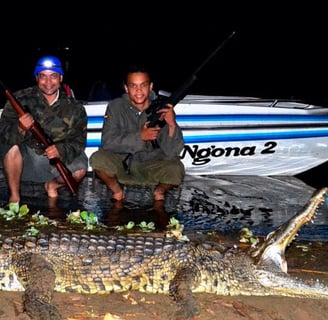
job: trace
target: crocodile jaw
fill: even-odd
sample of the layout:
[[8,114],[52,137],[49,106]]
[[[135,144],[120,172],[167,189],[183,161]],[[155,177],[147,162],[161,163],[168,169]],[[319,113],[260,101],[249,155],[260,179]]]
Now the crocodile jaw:
[[263,244],[251,254],[254,258],[258,258],[258,266],[272,266],[273,264],[278,267],[282,271],[287,273],[287,262],[285,258],[285,249],[295,238],[297,236],[298,232],[303,225],[313,220],[319,206],[323,203],[328,192],[328,188],[326,187],[315,191],[307,204],[297,213],[277,229],[268,234]]

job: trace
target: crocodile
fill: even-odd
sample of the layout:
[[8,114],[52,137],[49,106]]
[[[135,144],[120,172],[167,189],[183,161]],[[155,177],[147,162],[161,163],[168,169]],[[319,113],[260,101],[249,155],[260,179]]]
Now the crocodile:
[[257,246],[250,246],[246,249],[236,245],[227,247],[210,238],[205,240],[201,237],[184,241],[162,235],[140,234],[110,234],[42,233],[35,237],[25,235],[0,238],[0,290],[22,291],[24,310],[25,314],[32,319],[60,320],[62,316],[52,302],[54,292],[90,294],[103,294],[135,290],[146,293],[169,294],[177,303],[177,318],[190,319],[200,314],[196,299],[198,293],[211,293],[219,295],[240,295],[265,296],[269,295],[328,299],[328,287],[322,283],[299,279],[288,274],[285,249],[295,238],[303,225],[313,220],[320,204],[324,202],[328,188],[323,188],[315,191],[306,205],[297,213],[275,230],[271,232]]

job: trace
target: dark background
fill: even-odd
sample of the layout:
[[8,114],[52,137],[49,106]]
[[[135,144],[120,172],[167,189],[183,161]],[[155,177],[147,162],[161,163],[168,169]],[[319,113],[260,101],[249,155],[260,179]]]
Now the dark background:
[[6,4],[1,13],[0,25],[2,30],[1,48],[0,79],[13,91],[35,83],[33,75],[34,66],[38,58],[45,54],[53,54],[59,56],[65,64],[65,80],[73,89],[77,98],[82,100],[86,99],[93,83],[100,79],[106,81],[113,96],[120,94],[124,67],[131,62],[138,61],[145,62],[151,69],[156,90],[161,89],[173,92],[231,32],[236,31],[236,35],[205,67],[198,75],[198,79],[189,93],[228,95],[239,95],[264,97],[304,99],[323,104],[327,102],[326,84],[327,72],[327,23],[326,10],[316,4],[310,5],[289,5],[266,1],[265,4],[259,4],[231,1],[203,1],[195,3],[144,2],[140,3],[94,1],[80,4],[57,1],[51,2],[15,4],[11,2]]

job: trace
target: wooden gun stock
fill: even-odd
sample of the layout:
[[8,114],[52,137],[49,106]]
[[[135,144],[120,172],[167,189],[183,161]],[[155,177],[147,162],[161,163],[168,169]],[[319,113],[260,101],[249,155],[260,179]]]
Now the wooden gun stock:
[[[72,193],[75,195],[77,194],[78,186],[77,181],[73,178],[72,174],[62,161],[58,158],[53,158],[55,159],[50,159],[50,163],[55,166],[57,170]],[[35,121],[33,125],[30,130],[34,137],[43,145],[45,149],[49,146],[54,144],[52,140],[45,133],[38,122]],[[16,111],[19,116],[23,116],[26,112],[17,100],[9,89],[0,81],[1,86],[4,88],[5,94],[8,100]]]

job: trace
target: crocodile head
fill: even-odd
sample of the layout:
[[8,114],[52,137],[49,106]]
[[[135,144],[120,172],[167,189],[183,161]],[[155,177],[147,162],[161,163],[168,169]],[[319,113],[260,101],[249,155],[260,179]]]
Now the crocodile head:
[[297,236],[298,232],[303,225],[313,220],[319,206],[319,205],[323,203],[328,192],[328,188],[326,187],[315,191],[306,205],[292,217],[278,228],[267,235],[263,243],[257,248],[253,250],[250,254],[257,262],[257,266],[264,266],[277,267],[283,272],[287,273],[287,262],[285,258],[285,249],[295,238]]

